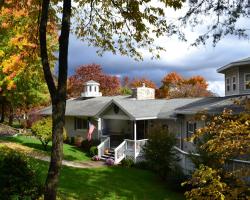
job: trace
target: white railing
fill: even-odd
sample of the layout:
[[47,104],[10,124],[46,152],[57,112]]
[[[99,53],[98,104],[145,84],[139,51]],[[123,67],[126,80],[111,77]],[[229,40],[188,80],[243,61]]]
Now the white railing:
[[116,148],[115,147],[114,154],[115,160],[115,164],[118,164],[121,160],[125,158],[126,154],[125,156],[126,147],[126,143],[128,142],[124,141]]
[[101,137],[101,139],[102,143],[97,146],[98,152],[98,157],[100,158],[104,155],[105,149],[109,149],[110,147],[110,137],[105,137],[105,140],[103,137],[103,141]]
[[[192,174],[190,173],[195,170],[195,167],[190,158],[191,155],[199,157],[201,155],[196,153],[191,153],[184,151],[179,148],[175,146],[174,145],[174,149],[179,153],[180,162],[181,166],[183,169],[184,173],[188,174]],[[237,176],[237,174],[240,170],[241,169],[249,169],[250,165],[250,161],[248,160],[230,159],[225,164],[225,169],[233,173]],[[250,177],[248,177],[248,181],[250,184]]]
[[[143,153],[143,147],[146,143],[148,140],[149,139],[136,140],[136,141],[128,139],[125,139],[126,143],[126,155],[136,157],[139,155],[142,155]],[[135,146],[135,142],[136,144],[136,149]]]

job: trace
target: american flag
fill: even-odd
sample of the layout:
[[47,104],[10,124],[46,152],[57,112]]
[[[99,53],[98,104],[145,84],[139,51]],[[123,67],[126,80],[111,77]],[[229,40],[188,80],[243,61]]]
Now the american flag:
[[87,135],[87,139],[89,142],[92,138],[92,135],[94,131],[95,127],[90,121],[89,123],[89,127]]

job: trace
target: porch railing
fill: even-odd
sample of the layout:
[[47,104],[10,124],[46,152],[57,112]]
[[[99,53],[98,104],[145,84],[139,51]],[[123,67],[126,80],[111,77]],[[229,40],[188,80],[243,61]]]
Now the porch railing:
[[[126,143],[126,153],[124,153],[128,156],[133,157],[135,156],[135,158],[138,156],[143,154],[143,146],[145,145],[148,140],[149,139],[136,140],[136,141],[128,139],[125,139]],[[136,144],[136,149],[135,147]]]
[[110,147],[110,138],[108,137],[101,137],[101,143],[97,146],[98,152],[98,157],[100,158],[104,155],[105,149],[109,149]]
[[126,147],[126,143],[128,142],[124,141],[114,150],[115,164],[118,164],[121,160],[125,158],[126,154],[125,156]]

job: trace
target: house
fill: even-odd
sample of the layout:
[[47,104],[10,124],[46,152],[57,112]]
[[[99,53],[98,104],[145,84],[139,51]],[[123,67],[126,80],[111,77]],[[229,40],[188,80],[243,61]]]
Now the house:
[[[191,169],[192,165],[185,155],[189,151],[195,150],[193,144],[184,139],[188,137],[197,129],[204,126],[204,122],[195,120],[194,116],[197,112],[204,111],[211,114],[217,114],[222,112],[224,108],[228,108],[239,114],[243,109],[240,105],[234,104],[234,99],[250,94],[250,89],[247,84],[250,80],[250,58],[235,62],[218,69],[218,72],[225,74],[226,90],[226,97],[220,97],[189,98],[167,99],[155,99],[155,93],[154,89],[144,86],[133,89],[133,96],[124,96],[104,97],[99,91],[99,83],[91,80],[84,84],[84,90],[81,97],[67,100],[65,119],[65,127],[70,138],[79,135],[86,137],[89,121],[96,127],[92,136],[101,140],[101,144],[98,147],[98,155],[103,158],[113,157],[116,164],[126,157],[130,157],[136,162],[143,159],[143,146],[147,141],[148,135],[154,126],[160,126],[168,128],[169,132],[176,134],[177,142],[176,148],[183,156],[181,162],[182,167],[186,169]],[[47,107],[40,112],[44,115],[51,115],[51,107]]]

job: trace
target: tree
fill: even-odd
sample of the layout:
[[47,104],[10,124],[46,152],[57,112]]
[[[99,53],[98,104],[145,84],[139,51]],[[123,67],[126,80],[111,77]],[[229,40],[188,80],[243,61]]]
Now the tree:
[[[189,26],[194,30],[195,27],[199,28],[199,31],[203,31],[195,40],[191,45],[197,46],[201,44],[204,45],[206,44],[208,40],[212,42],[214,46],[223,38],[229,35],[234,35],[238,37],[247,39],[248,33],[248,27],[243,24],[245,23],[237,23],[244,19],[248,20],[250,16],[249,4],[249,0],[231,1],[223,0],[219,1],[211,0],[193,0],[188,2],[187,10],[184,15],[180,17],[178,21],[173,21],[170,25],[173,29],[168,29],[170,35],[176,35],[177,32],[180,36],[179,38],[186,41],[184,30]],[[205,21],[206,19],[206,28],[202,27]]]
[[212,96],[212,93],[206,88],[208,88],[208,84],[204,77],[200,76],[195,76],[188,78],[184,78],[176,72],[172,72],[168,74],[162,79],[162,85],[157,92],[157,96],[161,98],[171,98],[192,97],[201,97]]
[[146,87],[152,88],[156,89],[157,88],[156,84],[152,81],[144,77],[140,78],[132,78],[134,79],[130,80],[129,85],[130,88],[133,88],[142,87],[144,83]]
[[150,169],[151,169],[155,172],[164,180],[165,180],[170,173],[174,170],[177,159],[176,154],[174,151],[173,147],[175,144],[175,139],[173,135],[169,133],[167,129],[165,127],[164,129],[159,126],[156,126],[150,133],[148,137],[148,141],[145,145],[144,150],[145,154],[145,158],[148,164]]
[[[49,150],[47,148],[48,144],[52,139],[52,120],[49,116],[49,118],[43,118],[37,121],[32,124],[31,128],[33,135],[39,139],[43,146],[45,151]],[[64,128],[63,134],[64,140],[65,140],[67,136],[66,131]]]
[[75,74],[69,77],[68,80],[68,96],[73,97],[79,97],[83,90],[84,83],[90,80],[93,80],[99,83],[100,83],[100,90],[103,94],[105,96],[110,96],[115,95],[119,93],[120,85],[120,81],[118,77],[105,74],[102,70],[101,66],[96,64],[86,64],[88,65],[83,65],[79,67],[75,70]]
[[[186,193],[187,197],[193,199],[198,199],[202,193],[208,195],[216,195],[214,192],[218,189],[222,191],[218,192],[227,199],[249,198],[250,192],[244,181],[246,177],[249,177],[250,171],[248,167],[241,167],[236,170],[226,167],[225,164],[231,163],[230,159],[246,159],[250,154],[250,149],[249,145],[250,139],[250,132],[249,127],[250,121],[249,108],[250,102],[248,98],[240,101],[236,102],[239,106],[243,106],[247,109],[239,114],[235,114],[229,110],[225,110],[222,114],[215,116],[210,116],[203,114],[198,115],[203,119],[207,121],[206,126],[197,130],[191,138],[191,141],[196,141],[199,152],[202,152],[201,156],[196,158],[196,164],[202,164],[194,173],[192,179],[188,183],[194,187],[192,190]],[[207,166],[201,166],[206,164]],[[216,187],[220,185],[220,188]]]
[[[27,114],[29,108],[48,100],[48,93],[46,85],[44,81],[42,68],[39,55],[38,32],[38,27],[34,25],[34,19],[38,18],[40,6],[39,2],[35,0],[23,0],[21,1],[4,1],[0,11],[0,20],[1,24],[0,29],[0,38],[1,42],[0,47],[0,79],[1,77],[0,86],[0,94],[2,97],[2,115],[4,116],[5,107],[8,106],[9,110],[9,123],[12,123],[14,109],[24,110]],[[50,36],[48,40],[49,54],[52,66],[55,60],[53,53],[56,49],[56,45],[54,45],[54,41],[57,37],[57,32],[55,24],[55,19],[52,18],[49,30]]]
[[[80,0],[75,2],[75,9],[77,9],[75,23],[73,28],[78,37],[92,45],[100,48],[99,54],[105,51],[110,51],[114,53],[131,56],[137,59],[143,58],[138,50],[148,48],[149,52],[155,52],[155,57],[159,57],[158,51],[163,49],[162,47],[153,45],[154,37],[158,37],[165,34],[168,27],[166,21],[163,6],[177,9],[182,6],[183,0],[159,0],[159,4],[154,5],[151,1],[142,0],[138,1],[115,1],[111,0],[105,1],[95,1],[91,0],[83,1]],[[50,0],[43,0],[40,21],[40,40],[41,58],[43,66],[44,74],[49,90],[52,102],[52,116],[53,132],[51,160],[48,175],[46,182],[45,199],[55,200],[56,196],[56,191],[59,173],[62,161],[62,145],[63,143],[62,136],[65,117],[67,76],[68,60],[68,47],[70,26],[71,10],[71,0],[63,0],[62,7],[62,16],[59,41],[59,61],[57,85],[55,83],[50,68],[49,59],[47,51],[48,50],[46,38],[50,4]]]

